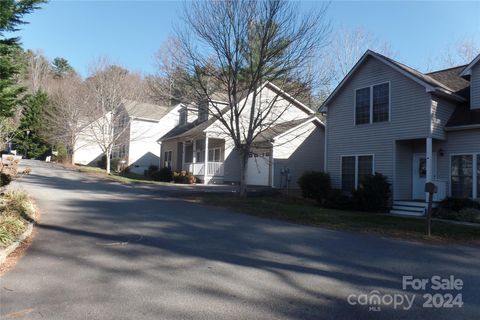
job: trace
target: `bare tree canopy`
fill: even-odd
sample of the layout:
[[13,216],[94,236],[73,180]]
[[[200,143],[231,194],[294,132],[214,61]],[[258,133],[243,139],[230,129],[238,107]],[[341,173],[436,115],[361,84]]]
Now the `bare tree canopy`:
[[100,147],[106,157],[107,173],[110,173],[110,157],[114,148],[122,141],[126,138],[127,131],[130,118],[125,115],[124,104],[127,101],[137,101],[141,94],[142,90],[138,88],[138,76],[130,73],[125,69],[113,64],[105,57],[94,62],[91,66],[90,71],[90,75],[85,81],[86,89],[88,93],[88,108],[86,114],[86,120],[88,124],[83,131],[82,134],[86,136]]
[[[232,141],[241,159],[241,195],[245,194],[245,178],[246,164],[253,141],[259,133],[276,124],[281,118],[286,109],[280,110],[274,107],[279,96],[269,97],[269,101],[260,101],[261,86],[268,81],[278,87],[277,94],[286,91],[294,98],[299,98],[314,87],[312,73],[309,68],[320,50],[326,43],[329,27],[325,19],[326,6],[322,6],[318,12],[301,14],[297,3],[284,1],[267,0],[263,1],[205,1],[191,2],[185,7],[184,18],[186,28],[177,31],[183,61],[176,61],[188,75],[184,80],[188,83],[192,94],[189,101],[205,101],[209,103],[209,112],[221,125],[223,131]],[[217,103],[219,94],[223,96],[226,105]]]

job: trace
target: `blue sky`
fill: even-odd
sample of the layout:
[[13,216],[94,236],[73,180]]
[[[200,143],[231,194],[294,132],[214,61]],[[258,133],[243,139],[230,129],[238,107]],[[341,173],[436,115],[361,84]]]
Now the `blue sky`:
[[[183,1],[52,1],[26,18],[31,23],[18,32],[26,49],[41,49],[50,59],[59,56],[68,59],[75,69],[86,75],[88,65],[95,57],[106,56],[134,71],[149,73],[154,72],[153,55],[163,42],[172,32],[172,25],[179,22]],[[390,43],[399,61],[421,69],[426,67],[428,58],[438,57],[448,46],[466,38],[474,39],[480,45],[480,0],[470,2],[430,2],[393,2],[389,1],[359,2],[333,1],[327,14],[334,28],[339,26],[364,28],[379,38]],[[319,5],[317,2],[301,2],[302,9],[306,10]]]

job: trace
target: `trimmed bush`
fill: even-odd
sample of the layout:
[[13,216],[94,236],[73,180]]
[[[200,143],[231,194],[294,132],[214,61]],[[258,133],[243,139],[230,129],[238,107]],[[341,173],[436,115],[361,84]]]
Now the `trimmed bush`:
[[165,182],[169,182],[173,181],[173,173],[171,169],[167,167],[164,167],[159,170],[154,172],[150,175],[153,180],[158,181]]
[[390,184],[385,176],[379,173],[375,173],[374,175],[365,176],[361,181],[358,189],[352,192],[352,196],[355,209],[360,211],[377,212],[383,212],[388,210],[390,202],[391,194]]
[[117,172],[119,171],[119,170],[121,158],[113,158],[110,160],[111,170]]
[[331,189],[327,196],[325,200],[324,207],[332,209],[346,210],[350,210],[354,207],[353,206],[352,198],[345,194],[342,190],[338,189]]
[[298,179],[298,183],[301,189],[302,195],[304,198],[308,198],[317,200],[320,204],[324,204],[325,200],[331,189],[331,185],[330,178],[329,174],[321,172],[313,171],[308,171],[303,173],[301,177]]
[[468,198],[456,198],[450,197],[441,201],[439,207],[445,209],[451,210],[457,212],[465,208],[473,208],[480,209],[480,203]]

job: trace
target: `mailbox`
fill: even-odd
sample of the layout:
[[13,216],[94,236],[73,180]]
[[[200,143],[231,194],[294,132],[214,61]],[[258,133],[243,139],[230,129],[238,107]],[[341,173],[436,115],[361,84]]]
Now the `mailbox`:
[[437,193],[438,189],[437,191],[437,186],[433,183],[431,182],[429,182],[425,184],[425,192],[432,194]]

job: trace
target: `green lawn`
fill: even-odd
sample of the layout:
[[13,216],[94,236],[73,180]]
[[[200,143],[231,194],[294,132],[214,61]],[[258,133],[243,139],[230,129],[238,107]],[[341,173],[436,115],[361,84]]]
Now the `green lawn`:
[[96,167],[84,166],[78,166],[77,169],[81,172],[83,172],[91,174],[122,183],[126,184],[137,183],[146,183],[162,185],[168,184],[169,185],[170,183],[155,181],[145,176],[133,173],[119,173],[113,172],[109,175],[106,174],[106,170],[101,168]]
[[235,196],[217,195],[202,195],[189,198],[197,202],[216,206],[225,207],[238,211],[257,216],[282,220],[301,224],[326,227],[326,228],[370,232],[409,239],[442,241],[443,240],[453,240],[471,242],[480,242],[480,227],[457,225],[446,222],[432,221],[432,238],[425,237],[425,220],[416,218],[400,217],[382,214],[335,210],[322,208],[313,203],[300,198],[273,197],[263,198],[253,198],[241,199]]

